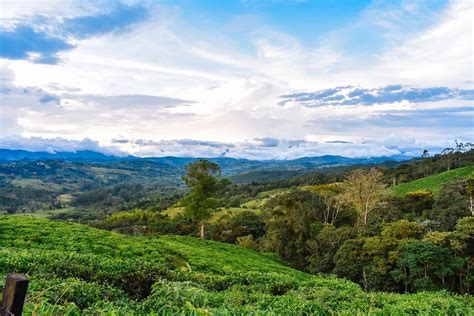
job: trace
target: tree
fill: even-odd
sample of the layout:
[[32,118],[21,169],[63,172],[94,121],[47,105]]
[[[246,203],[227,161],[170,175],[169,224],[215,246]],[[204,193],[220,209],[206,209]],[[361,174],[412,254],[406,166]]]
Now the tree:
[[190,189],[189,193],[182,199],[181,203],[185,208],[185,215],[193,220],[199,222],[200,232],[200,238],[204,240],[205,234],[205,221],[209,219],[213,212],[218,206],[218,200],[216,196],[220,188],[229,182],[221,178],[221,168],[216,164],[207,160],[200,160],[198,161],[187,165],[186,170],[186,174],[181,178]]
[[235,243],[239,237],[248,236],[252,236],[255,241],[265,234],[265,224],[261,215],[257,214],[255,211],[241,210],[237,212],[221,212],[222,214],[218,219],[213,221],[212,225],[209,225],[208,231],[208,235],[214,240],[222,242]]
[[443,186],[438,193],[432,210],[427,215],[429,219],[437,221],[439,224],[441,229],[446,230],[453,230],[458,219],[465,216],[471,215],[467,201],[468,200],[467,187],[467,183],[466,179],[453,179]]
[[469,205],[470,211],[472,216],[474,216],[474,174],[472,174],[467,180],[467,185],[466,189],[469,199]]
[[329,224],[323,224],[323,225],[318,234],[308,241],[308,247],[310,254],[308,257],[309,265],[308,270],[312,273],[331,273],[334,267],[334,256],[344,242],[349,239],[357,237],[357,229],[350,226],[346,226],[338,228]]
[[327,184],[312,186],[311,189],[313,192],[320,196],[322,200],[326,207],[323,211],[323,219],[324,223],[334,225],[338,219],[340,215],[347,210],[347,201],[341,197],[342,190],[339,183],[330,183],[332,184]]
[[365,242],[365,237],[358,237],[360,238],[346,240],[337,251],[333,258],[334,266],[333,272],[339,277],[346,278],[360,284],[364,284],[364,287],[367,291],[367,287],[364,281],[364,268],[369,262],[369,257],[365,254],[363,249]]
[[416,290],[433,290],[437,288],[437,280],[441,280],[443,285],[445,284],[445,278],[453,273],[452,266],[452,256],[450,252],[447,248],[424,241],[416,241],[409,243],[400,244],[400,255],[397,264],[397,268],[392,271],[392,276],[398,281],[403,281],[406,293],[411,285]]
[[457,160],[457,166],[460,167],[462,166],[462,162],[461,160],[463,155],[461,154],[471,150],[474,148],[474,144],[470,143],[466,143],[458,142],[458,140],[455,140],[455,149],[454,153],[456,157],[455,156],[455,160]]
[[362,285],[365,290],[394,291],[400,287],[391,276],[391,271],[395,269],[399,255],[397,250],[400,245],[419,238],[422,236],[423,230],[422,226],[417,223],[403,220],[384,225],[380,234],[370,237],[366,237],[360,236],[354,239],[346,240],[337,251],[333,259],[335,265],[333,272],[340,277],[348,278]]
[[307,243],[312,233],[311,229],[313,223],[322,221],[322,213],[325,208],[320,196],[319,196],[308,190],[295,189],[287,193],[281,194],[276,196],[267,202],[265,206],[268,210],[266,213],[266,235],[262,245],[265,250],[275,251],[283,258],[293,265],[302,269],[306,267],[307,263],[307,258],[310,254]]
[[428,170],[430,161],[429,156],[430,158],[429,151],[426,149],[424,149],[422,155],[421,154],[424,176],[428,175]]
[[451,168],[452,167],[453,155],[455,151],[454,148],[445,148],[441,153],[441,155],[444,159],[446,162],[447,170],[449,171]]
[[350,173],[346,180],[342,183],[341,187],[344,193],[341,197],[349,202],[355,209],[358,215],[356,225],[367,224],[368,216],[384,198],[388,196],[389,192],[382,180],[383,174],[375,168],[368,170],[361,169],[357,169]]
[[410,218],[422,216],[424,212],[429,212],[432,208],[435,201],[434,198],[433,193],[429,191],[417,190],[418,191],[409,192],[402,198],[398,199],[398,206],[405,215],[405,217],[410,217]]

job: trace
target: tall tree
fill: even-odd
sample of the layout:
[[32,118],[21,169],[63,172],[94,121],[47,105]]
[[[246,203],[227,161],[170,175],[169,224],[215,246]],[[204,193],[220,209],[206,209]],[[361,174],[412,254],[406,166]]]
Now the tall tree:
[[429,157],[430,159],[429,151],[426,149],[424,149],[422,155],[421,154],[423,168],[424,176],[427,176],[428,174],[428,172],[430,161]]
[[455,151],[454,148],[445,148],[441,153],[441,155],[446,162],[447,169],[448,171],[451,169],[453,160],[453,156]]
[[180,201],[185,208],[185,215],[193,220],[198,222],[200,227],[200,238],[204,240],[205,234],[205,221],[211,217],[212,213],[219,205],[217,197],[216,197],[219,190],[223,185],[229,182],[221,178],[222,171],[220,167],[216,164],[207,160],[201,160],[187,165],[186,170],[186,174],[181,178],[190,189],[189,193]]
[[367,224],[368,216],[389,193],[389,191],[383,181],[383,174],[375,168],[369,170],[357,169],[350,173],[346,180],[342,183],[341,187],[343,191],[343,198],[347,200],[355,209],[357,211],[358,217],[356,225]]
[[474,174],[472,174],[467,180],[467,186],[466,188],[467,194],[469,198],[469,205],[470,211],[472,216],[474,216]]
[[329,184],[316,185],[309,188],[315,193],[320,196],[326,208],[323,211],[323,219],[324,223],[334,225],[342,213],[347,212],[347,200],[343,199],[341,194],[342,190],[339,183],[333,183]]

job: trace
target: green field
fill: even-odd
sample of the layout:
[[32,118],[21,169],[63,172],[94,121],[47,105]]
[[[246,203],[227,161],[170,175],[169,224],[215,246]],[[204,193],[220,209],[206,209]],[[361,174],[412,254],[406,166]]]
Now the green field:
[[446,292],[409,294],[366,293],[357,284],[330,276],[314,276],[292,269],[271,256],[236,246],[187,237],[165,236],[156,238],[127,236],[78,224],[55,221],[27,216],[0,216],[0,279],[10,272],[25,273],[31,280],[25,315],[76,315],[81,314],[132,315],[160,314],[199,315],[260,315],[264,314],[283,315],[301,315],[305,314],[322,315],[400,315],[404,314],[443,315],[470,315],[474,307],[474,297],[453,295]]
[[402,196],[410,192],[420,190],[424,190],[431,191],[436,194],[442,187],[446,183],[455,178],[465,178],[471,175],[474,171],[474,166],[469,166],[444,172],[409,182],[400,184],[395,186],[394,190],[397,195]]

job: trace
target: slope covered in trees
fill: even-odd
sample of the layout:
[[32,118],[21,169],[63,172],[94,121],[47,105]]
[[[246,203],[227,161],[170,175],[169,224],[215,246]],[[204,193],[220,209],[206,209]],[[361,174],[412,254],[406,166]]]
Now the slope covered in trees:
[[1,216],[0,221],[0,275],[13,271],[26,273],[31,280],[25,314],[52,314],[105,313],[119,315],[184,312],[199,315],[216,314],[265,313],[288,314],[300,313],[317,314],[403,314],[407,313],[468,315],[474,306],[473,297],[438,293],[401,294],[367,293],[354,283],[330,276],[312,276],[285,266],[270,256],[236,246],[186,237],[130,237],[77,224],[53,221],[22,216]]

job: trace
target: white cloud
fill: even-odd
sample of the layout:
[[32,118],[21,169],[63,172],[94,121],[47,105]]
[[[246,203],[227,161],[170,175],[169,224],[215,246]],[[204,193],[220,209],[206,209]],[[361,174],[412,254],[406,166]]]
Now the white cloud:
[[84,150],[99,152],[104,154],[120,156],[126,155],[115,147],[104,147],[99,145],[98,142],[89,139],[85,139],[78,141],[58,137],[54,138],[49,138],[35,137],[27,138],[16,136],[9,136],[11,137],[0,138],[0,148],[18,149],[32,151],[43,151],[51,153],[60,152],[69,152],[86,151]]
[[392,144],[381,143],[375,140],[368,140],[360,139],[354,142],[343,141],[332,138],[332,141],[323,142],[295,139],[253,139],[241,142],[230,143],[203,141],[189,139],[152,141],[154,140],[120,138],[113,140],[110,146],[101,146],[96,142],[89,139],[77,140],[72,140],[61,138],[48,138],[34,137],[30,138],[12,137],[0,139],[0,146],[15,149],[24,149],[32,151],[39,151],[56,152],[60,151],[73,152],[84,150],[90,150],[112,155],[122,155],[129,153],[141,157],[161,157],[170,156],[193,157],[221,157],[242,158],[256,160],[288,160],[296,158],[338,154],[342,156],[356,158],[368,157],[413,156],[419,156],[424,149],[428,148],[435,152],[453,144],[454,140],[450,142],[442,142],[438,141],[428,144],[423,142],[419,142],[412,138],[406,138],[395,135],[387,135],[387,140]]
[[377,69],[377,74],[393,81],[423,85],[446,85],[462,87],[473,86],[465,83],[474,77],[474,46],[473,29],[474,3],[470,1],[455,1],[444,13],[439,23],[420,33],[381,55]]
[[[471,101],[424,102],[415,104],[408,101],[382,103],[369,108],[356,103],[349,108],[324,107],[319,109],[302,107],[298,100],[279,106],[279,96],[296,92],[314,91],[349,84],[369,89],[392,84],[408,84],[418,88],[438,86],[472,88],[473,68],[472,15],[472,3],[461,1],[453,3],[441,12],[429,12],[429,18],[424,17],[426,7],[421,3],[384,11],[378,6],[370,6],[354,24],[332,32],[316,44],[303,44],[297,36],[270,29],[256,16],[242,18],[251,20],[253,29],[237,39],[232,32],[244,28],[233,19],[219,29],[198,28],[187,23],[178,7],[171,6],[155,7],[149,20],[121,34],[111,33],[74,41],[76,48],[61,54],[62,63],[55,65],[33,64],[28,61],[4,61],[2,74],[14,73],[3,85],[13,90],[11,94],[1,96],[1,136],[16,135],[52,138],[59,136],[76,140],[91,138],[106,147],[121,135],[128,139],[149,139],[154,141],[180,139],[194,139],[239,144],[227,153],[249,157],[290,157],[335,152],[349,155],[390,154],[397,151],[386,147],[395,139],[388,136],[400,134],[401,139],[415,139],[416,144],[435,144],[461,136],[471,137],[473,133],[468,126],[445,121],[444,117],[427,110],[473,106]],[[15,5],[7,0],[3,22],[20,16],[53,15],[63,17],[98,10],[89,2],[76,9],[76,0],[59,6],[53,1],[36,6],[27,1]],[[171,145],[159,145],[176,154],[191,155],[195,153],[220,155],[226,147],[175,147],[174,140]],[[381,41],[366,53],[362,50],[351,52],[352,36],[359,31]],[[122,149],[141,154],[159,153],[162,148],[120,144]],[[256,139],[279,139],[278,146],[263,148],[254,144]],[[304,139],[310,144],[289,150],[284,139]],[[43,104],[38,100],[45,94],[58,96],[62,101]],[[351,140],[354,144],[328,144],[324,141]],[[361,139],[373,139],[375,143],[369,147],[361,143]],[[420,111],[426,111],[422,122],[415,122],[414,118],[421,118]],[[22,89],[35,86],[30,94],[23,94]],[[471,113],[466,108],[455,113]],[[403,125],[399,121],[400,116],[407,119]]]
[[24,19],[39,16],[67,17],[71,17],[95,11],[90,2],[85,1],[63,0],[44,0],[40,1],[24,0],[3,0],[0,5],[1,18],[2,24],[12,20]]

